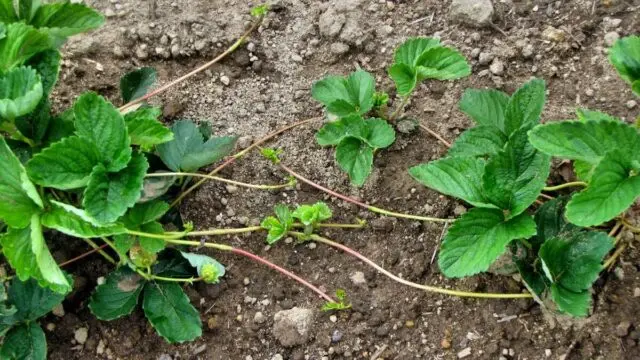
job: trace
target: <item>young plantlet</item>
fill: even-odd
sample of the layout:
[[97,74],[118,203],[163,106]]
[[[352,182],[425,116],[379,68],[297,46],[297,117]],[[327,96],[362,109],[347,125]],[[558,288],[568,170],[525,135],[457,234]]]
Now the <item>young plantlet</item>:
[[322,310],[326,312],[331,311],[339,311],[346,310],[351,308],[351,304],[347,300],[346,291],[342,289],[338,289],[336,292],[336,296],[337,302],[327,302],[323,305]]
[[313,205],[301,205],[297,207],[294,211],[292,215],[295,219],[297,219],[303,224],[304,228],[304,233],[308,235],[312,234],[318,225],[322,222],[330,219],[333,215],[331,210],[324,202],[318,202]]

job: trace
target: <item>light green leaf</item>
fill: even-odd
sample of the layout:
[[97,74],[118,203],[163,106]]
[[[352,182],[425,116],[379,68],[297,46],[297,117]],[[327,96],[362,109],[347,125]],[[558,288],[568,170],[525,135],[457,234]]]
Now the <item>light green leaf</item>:
[[94,238],[122,234],[126,233],[126,228],[121,224],[114,224],[100,225],[83,210],[74,207],[70,205],[55,201],[51,201],[51,209],[42,215],[42,225],[48,228],[54,229],[70,236],[81,238]]
[[618,121],[602,121],[562,121],[536,126],[529,134],[529,140],[536,148],[545,153],[553,156],[575,160],[580,160],[597,165],[606,153],[619,148],[630,154],[637,154],[640,150],[640,137],[635,128]]
[[106,321],[114,320],[130,314],[135,308],[137,304],[139,296],[144,286],[145,281],[142,277],[126,266],[122,266],[108,275],[104,284],[97,286],[89,301],[89,309],[98,319]]
[[373,161],[373,149],[361,140],[354,138],[346,138],[336,147],[336,159],[341,169],[348,173],[352,183],[357,186],[362,186],[369,175],[371,173]]
[[133,206],[140,197],[143,185],[143,180],[149,166],[145,157],[138,153],[134,153],[130,162],[125,168],[116,173],[108,173],[102,165],[99,165],[94,169],[87,187],[84,192],[83,205],[89,215],[102,224],[108,224],[115,221],[126,212],[128,208]]
[[122,234],[114,236],[114,244],[117,252],[124,255],[136,244],[137,237],[126,234]]
[[[18,18],[14,7],[13,0],[0,0],[0,28],[5,25],[1,23],[9,24],[13,22],[18,21]],[[2,37],[2,31],[0,31],[0,40]]]
[[581,108],[576,110],[576,114],[579,120],[584,122],[591,121],[620,121],[622,120],[608,114],[597,111]]
[[475,208],[464,214],[453,223],[444,239],[440,250],[439,261],[440,270],[448,277],[462,277],[476,274],[488,270],[490,265],[504,252],[507,244],[515,239],[525,239],[535,235],[536,231],[535,223],[530,215],[522,214],[509,220],[505,220],[502,210]]
[[61,44],[67,37],[94,29],[100,27],[104,22],[104,17],[94,10],[82,4],[66,2],[61,2],[46,4],[41,6],[36,13],[31,22],[36,28],[44,28],[55,40],[55,44]]
[[14,316],[17,321],[36,321],[41,317],[50,312],[53,308],[64,300],[66,294],[57,293],[45,288],[39,286],[37,281],[33,279],[24,281],[14,278],[11,282],[8,293],[11,301],[17,310]]
[[485,198],[482,191],[482,175],[484,171],[485,163],[483,159],[476,158],[448,157],[410,168],[409,173],[416,180],[422,184],[437,191],[463,200],[475,206],[484,207],[496,207],[489,204]]
[[400,45],[396,50],[394,56],[394,62],[397,64],[405,64],[411,67],[417,66],[418,61],[424,52],[432,48],[441,46],[438,38],[431,38],[419,37],[417,38],[410,38]]
[[405,64],[395,64],[389,68],[388,73],[395,83],[397,91],[400,96],[407,96],[412,93],[416,86],[418,81],[418,76],[416,70],[410,66]]
[[[138,240],[141,248],[147,252],[154,254],[158,253],[166,247],[165,241],[161,239],[149,237],[140,237]],[[155,221],[147,223],[140,226],[139,230],[146,233],[155,234],[160,234],[164,233],[164,229],[161,223]]]
[[315,225],[320,222],[330,219],[332,216],[332,212],[330,208],[323,202],[318,202],[313,205],[301,205],[297,207],[293,213],[293,217],[299,219],[301,223],[307,226],[311,226]]
[[213,163],[223,158],[227,155],[234,149],[237,138],[236,136],[228,136],[211,138],[205,142],[203,137],[197,126],[193,122],[184,120],[174,123],[171,129],[174,134],[174,140],[158,145],[157,148],[159,155],[165,164],[173,171],[194,171],[202,167]]
[[225,275],[225,267],[214,259],[208,256],[200,254],[181,252],[182,256],[189,262],[192,267],[196,268],[199,277],[207,278],[209,279],[205,279],[207,283],[218,283],[220,278]]
[[[4,24],[3,25],[2,21],[5,21],[0,18],[0,40],[2,40],[6,35],[6,28]],[[4,0],[0,0],[0,10],[2,9],[3,3]],[[5,15],[6,14],[2,14],[1,16]]]
[[143,310],[148,320],[158,333],[161,336],[170,343],[180,343],[193,340],[202,335],[202,327],[200,317],[198,312],[190,303],[188,298],[180,286],[176,283],[160,282],[153,282],[146,285],[144,291]]
[[633,84],[640,79],[640,36],[629,36],[619,39],[609,50],[609,59],[618,72],[621,77],[630,84]]
[[148,67],[143,67],[128,73],[123,76],[120,81],[121,97],[125,103],[135,100],[145,95],[149,89],[156,81],[157,77],[157,73],[155,69]]
[[46,360],[47,350],[47,346],[45,334],[40,326],[37,322],[21,323],[14,327],[5,335],[3,343],[0,349],[0,358],[5,359],[34,360]]
[[26,115],[35,109],[42,98],[43,94],[42,83],[40,77],[35,70],[28,67],[18,67],[0,75],[0,119],[12,120],[20,116]]
[[155,200],[143,203],[139,203],[127,211],[127,212],[119,221],[129,228],[133,229],[141,225],[158,220],[169,210],[170,206],[165,201]]
[[512,95],[506,108],[504,120],[504,131],[509,136],[513,133],[522,128],[530,128],[539,123],[545,102],[546,97],[545,90],[545,82],[541,79],[534,78],[522,86]]
[[35,186],[31,183],[23,166],[8,146],[3,137],[0,137],[0,219],[4,221],[9,226],[17,228],[23,228],[29,225],[31,221],[31,216],[40,212],[43,206],[42,201]]
[[495,155],[502,150],[507,142],[507,138],[499,128],[489,125],[479,125],[463,132],[456,140],[448,151],[448,156],[455,157],[482,157]]
[[287,230],[290,228],[293,223],[293,215],[290,210],[289,207],[283,204],[278,204],[274,207],[274,211],[279,221],[285,226]]
[[640,194],[640,176],[629,174],[634,170],[629,161],[625,160],[630,155],[618,149],[607,154],[595,168],[588,187],[579,193],[574,195],[567,205],[566,215],[569,221],[579,226],[592,226],[601,224],[612,219],[627,209]]
[[373,100],[375,89],[375,79],[371,74],[363,70],[359,69],[346,77],[330,76],[323,79],[313,84],[312,89],[312,94],[313,98],[326,106],[328,111],[338,116],[347,116],[355,113],[363,115],[373,108]]
[[39,215],[33,215],[30,219],[30,227],[23,229],[14,229],[10,228],[0,239],[4,254],[20,280],[26,281],[30,277],[37,279],[40,286],[49,288],[58,293],[66,293],[71,290],[71,286],[51,255],[44,240]]
[[457,79],[471,75],[471,69],[465,57],[459,52],[451,48],[443,47],[434,47],[424,52],[416,62],[416,69],[418,76],[418,82],[426,79],[449,80]]
[[640,96],[640,80],[636,80],[632,85],[632,91],[638,96]]
[[579,317],[587,317],[591,303],[591,295],[589,291],[584,291],[577,293],[564,288],[564,287],[554,284],[552,284],[550,289],[552,298],[560,311]]
[[269,216],[262,221],[260,226],[268,231],[267,240],[266,238],[267,243],[271,245],[275,243],[286,235],[287,230],[283,224],[275,217]]
[[75,125],[77,134],[95,143],[102,157],[102,160],[107,170],[111,172],[119,171],[125,167],[131,158],[130,140],[127,131],[123,117],[117,109],[112,104],[102,97],[91,91],[80,96],[74,105]]
[[495,127],[502,131],[505,129],[504,122],[504,118],[506,110],[510,97],[503,92],[492,89],[487,90],[481,89],[466,89],[459,104],[460,110],[465,113],[474,120],[477,124],[482,125]]
[[0,73],[11,69],[22,64],[34,55],[52,47],[49,37],[47,34],[21,22],[17,22],[6,25],[6,30],[5,37],[0,40]]
[[491,157],[487,163],[482,179],[483,192],[488,200],[501,209],[509,211],[508,218],[518,215],[527,209],[537,198],[546,184],[546,180],[550,171],[550,157],[536,150],[529,142],[527,136],[526,127],[514,133],[510,138],[504,150]]
[[348,116],[343,117],[336,121],[330,122],[324,125],[316,134],[316,138],[320,146],[337,145],[346,137],[354,137],[364,141],[367,138],[368,128],[367,124],[361,116],[356,114],[353,114]]
[[174,134],[160,122],[157,119],[160,114],[159,109],[153,108],[142,108],[126,114],[124,118],[132,144],[141,146],[143,148],[148,149],[156,145],[168,142],[174,139]]
[[385,148],[391,145],[395,140],[395,132],[392,126],[385,120],[377,118],[370,118],[365,121],[366,126],[367,130],[367,136],[366,141],[369,145],[375,149]]
[[574,160],[573,165],[574,171],[578,179],[585,182],[590,182],[593,172],[596,166],[586,161],[580,160]]
[[40,77],[42,82],[44,98],[47,98],[55,86],[58,80],[61,61],[61,55],[59,51],[54,49],[50,49],[39,53],[29,59],[25,64],[36,70]]
[[84,187],[88,184],[90,175],[94,167],[100,163],[100,154],[96,146],[89,139],[72,136],[54,144],[34,156],[27,164],[27,171],[31,179],[38,185],[64,190]]

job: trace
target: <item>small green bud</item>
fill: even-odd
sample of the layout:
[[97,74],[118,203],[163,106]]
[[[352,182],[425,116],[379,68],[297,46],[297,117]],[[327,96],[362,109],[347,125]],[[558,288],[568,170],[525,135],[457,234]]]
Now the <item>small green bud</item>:
[[250,12],[253,17],[264,17],[267,13],[269,9],[268,4],[261,4],[263,5],[258,5],[252,8]]
[[217,270],[216,267],[212,264],[204,264],[201,269],[201,273],[200,275],[205,282],[208,283],[218,283],[219,279],[219,275]]
[[137,267],[142,268],[147,268],[151,266],[155,263],[157,259],[157,255],[149,252],[143,249],[139,246],[135,246],[130,249],[129,254],[130,259]]

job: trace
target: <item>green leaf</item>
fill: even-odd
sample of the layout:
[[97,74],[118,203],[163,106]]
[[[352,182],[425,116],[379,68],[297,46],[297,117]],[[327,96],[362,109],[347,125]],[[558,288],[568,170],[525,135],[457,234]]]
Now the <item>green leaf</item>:
[[460,110],[465,113],[474,120],[477,124],[482,125],[495,127],[503,131],[505,130],[504,117],[510,97],[503,92],[492,89],[486,90],[482,89],[466,89],[459,104]]
[[459,52],[451,48],[443,47],[434,47],[424,52],[416,62],[416,69],[419,81],[426,79],[449,80],[457,79],[471,75],[471,69],[465,57]]
[[130,140],[127,131],[123,117],[120,113],[112,104],[102,97],[91,91],[80,96],[74,105],[75,125],[77,134],[95,143],[101,155],[103,163],[108,171],[118,171],[124,168],[131,158]]
[[395,64],[389,68],[388,73],[395,83],[397,90],[398,94],[405,97],[412,93],[416,86],[418,81],[418,77],[417,72],[415,69],[408,65],[400,63],[401,64]]
[[75,128],[72,109],[70,109],[58,115],[50,118],[48,127],[46,130],[45,136],[41,139],[43,144],[48,145],[61,140],[74,134]]
[[629,36],[619,39],[609,50],[609,59],[618,72],[621,77],[630,84],[633,84],[640,79],[640,36]]
[[125,168],[116,173],[108,173],[104,166],[99,165],[94,169],[87,187],[84,192],[83,205],[89,215],[102,224],[108,224],[115,221],[126,212],[128,208],[133,206],[140,197],[143,185],[143,180],[149,166],[145,157],[138,153],[134,153],[130,162]]
[[507,142],[507,138],[499,128],[489,125],[481,125],[469,129],[463,132],[456,140],[448,151],[448,156],[455,157],[482,157],[495,155],[502,150]]
[[141,225],[158,220],[169,210],[170,206],[165,201],[155,200],[143,203],[139,203],[127,211],[127,212],[119,221],[129,228],[133,229]]
[[32,20],[31,24],[38,28],[44,28],[54,39],[56,44],[62,44],[67,37],[94,29],[100,27],[104,22],[104,17],[99,13],[83,4],[73,3],[66,1],[64,2],[52,3],[43,5],[39,8]]
[[45,334],[40,326],[37,322],[30,322],[21,324],[14,327],[5,335],[3,343],[0,349],[0,358],[5,359],[36,360],[46,360],[47,350],[47,346]]
[[135,245],[137,238],[133,236],[126,234],[122,234],[114,236],[114,244],[116,249],[119,254],[125,254]]
[[627,209],[640,194],[640,176],[631,174],[632,170],[637,171],[625,158],[630,157],[627,153],[620,150],[616,150],[606,154],[602,161],[596,166],[588,187],[579,193],[574,195],[567,205],[566,215],[569,221],[579,226],[592,226],[601,224],[612,219]]
[[0,118],[11,120],[29,113],[35,109],[42,98],[43,94],[42,83],[39,76],[35,70],[28,67],[18,67],[0,75]]
[[545,202],[536,212],[534,217],[537,227],[537,234],[538,242],[542,243],[549,239],[557,237],[562,237],[580,230],[580,228],[570,223],[565,219],[564,214],[566,205],[569,199],[566,197],[561,197]]
[[94,167],[99,164],[101,157],[98,149],[89,139],[72,136],[54,144],[34,156],[27,164],[27,171],[31,179],[38,185],[64,190],[84,187],[88,184],[91,173]]
[[482,177],[482,181],[485,197],[501,209],[509,211],[508,218],[518,215],[527,209],[537,198],[546,184],[546,180],[550,171],[550,157],[536,150],[529,142],[525,127],[512,135],[504,149],[489,159]]
[[591,121],[621,121],[621,120],[608,114],[597,111],[582,108],[576,110],[576,114],[579,120],[584,122]]
[[[1,17],[0,20],[0,40],[2,40],[6,35],[6,28],[4,24],[1,22],[3,21]],[[4,4],[2,2],[6,0],[0,0],[0,9],[3,9],[1,8]],[[5,15],[6,14],[2,14],[1,16]]]
[[97,286],[89,301],[89,308],[94,315],[99,319],[105,321],[114,320],[130,314],[135,308],[137,304],[139,296],[144,286],[145,281],[142,277],[126,266],[122,266],[111,273],[106,277],[105,283]]
[[43,96],[33,111],[23,116],[18,117],[14,120],[15,126],[22,135],[33,140],[37,144],[41,144],[47,133],[52,119],[50,102],[47,98]]
[[591,301],[591,295],[588,290],[577,293],[564,288],[564,287],[554,284],[552,284],[550,289],[552,298],[558,307],[558,309],[562,311],[578,317],[587,317]]
[[123,76],[120,81],[121,97],[125,103],[135,100],[145,95],[149,89],[157,81],[157,73],[155,69],[148,67],[143,67],[128,73]]
[[272,216],[267,217],[262,221],[261,226],[268,231],[267,242],[269,244],[273,244],[284,237],[291,227],[293,223],[293,216],[287,205],[279,204],[274,207],[277,218]]
[[31,216],[40,212],[43,205],[42,201],[35,186],[30,181],[24,168],[18,159],[13,153],[3,138],[0,138],[0,219],[4,221],[9,226],[17,228],[23,228],[29,225],[31,221]]
[[293,215],[290,210],[289,207],[283,204],[278,204],[274,207],[274,211],[279,221],[283,224],[284,224],[287,230],[290,228],[293,223]]
[[61,61],[61,55],[59,51],[54,49],[50,49],[39,53],[30,58],[26,63],[26,65],[31,67],[37,71],[41,78],[42,82],[44,97],[48,97],[58,81]]
[[41,5],[40,0],[18,0],[19,18],[26,23],[30,23],[35,14]]
[[[18,20],[18,18],[14,7],[13,0],[0,0],[0,28],[5,25],[1,23],[9,24]],[[0,35],[1,35],[2,35],[2,31],[0,31]],[[0,36],[0,38],[1,40],[2,36]]]
[[141,196],[137,203],[142,203],[150,201],[158,198],[165,194],[169,189],[176,181],[178,177],[145,177],[143,184],[143,188]]
[[495,207],[487,202],[483,194],[482,187],[482,176],[485,166],[485,160],[477,158],[447,157],[425,164],[421,164],[409,169],[410,175],[420,183],[441,193],[461,199],[475,206],[486,207]]
[[596,166],[586,161],[578,160],[574,160],[573,165],[574,171],[578,179],[585,182],[590,182],[593,172]]
[[439,261],[440,270],[448,277],[462,277],[476,274],[488,270],[491,264],[505,251],[506,245],[514,239],[528,238],[536,234],[535,224],[531,216],[525,214],[521,214],[509,220],[505,220],[502,210],[475,208],[464,214],[453,223],[444,239],[440,250]]
[[124,118],[132,144],[148,149],[156,145],[170,141],[174,139],[173,133],[160,122],[157,119],[160,114],[159,109],[155,108],[142,108],[126,114]]
[[188,298],[180,286],[176,283],[158,282],[153,282],[146,285],[144,291],[143,310],[148,320],[158,333],[161,336],[170,343],[180,343],[193,340],[202,334],[202,328],[200,317],[198,312],[189,302]]
[[312,95],[314,99],[326,106],[328,111],[338,116],[347,116],[355,113],[363,115],[373,108],[373,100],[375,89],[375,78],[369,73],[360,69],[350,74],[347,78],[336,76],[329,76],[313,84],[312,89]]
[[362,186],[369,175],[371,173],[373,161],[373,150],[369,145],[358,139],[354,138],[346,138],[336,147],[336,159],[341,169],[348,173],[352,183],[357,186]]
[[64,300],[66,294],[57,293],[45,288],[39,286],[37,280],[31,279],[24,282],[14,277],[8,291],[10,300],[17,310],[14,316],[17,321],[36,321],[41,317],[50,312],[53,308]]
[[554,283],[574,292],[579,292],[589,289],[592,283],[597,279],[602,268],[602,261],[604,257],[613,247],[613,239],[603,232],[592,231],[570,232],[566,236],[547,239],[540,249],[539,255],[548,279]]
[[83,210],[70,205],[51,200],[51,209],[42,215],[42,225],[48,228],[54,229],[70,236],[82,238],[94,238],[122,234],[126,233],[126,228],[120,224],[116,224],[100,225]]
[[6,25],[5,37],[0,40],[0,73],[11,69],[22,64],[34,55],[52,47],[49,37],[46,33],[38,30],[31,26],[20,22],[17,22]]
[[[139,239],[140,247],[144,250],[152,254],[156,254],[165,248],[166,244],[164,240],[156,238],[148,237],[140,237]],[[147,233],[156,234],[160,234],[164,233],[164,229],[161,223],[155,221],[147,223],[140,226],[140,231]]]
[[49,288],[58,293],[66,293],[71,290],[71,286],[51,255],[44,240],[39,215],[33,215],[30,219],[30,227],[23,229],[18,229],[10,228],[0,239],[4,254],[19,279],[25,281],[31,277],[37,279],[40,286]]
[[530,141],[536,148],[545,153],[553,156],[575,160],[580,160],[597,165],[606,153],[619,148],[630,154],[637,154],[640,150],[640,137],[635,128],[618,121],[601,121],[562,121],[536,126],[529,134]]
[[632,91],[638,96],[640,96],[640,80],[636,80],[632,85]]
[[545,90],[545,82],[541,79],[534,78],[522,86],[513,94],[506,107],[504,119],[504,131],[508,136],[520,129],[525,128],[529,129],[539,123],[545,102],[546,97]]
[[[225,275],[225,267],[214,259],[208,256],[200,254],[181,252],[182,256],[189,262],[192,267],[196,268],[199,277],[203,277],[207,283],[218,283],[220,278]],[[213,273],[210,271],[213,270]]]
[[400,45],[396,50],[394,56],[394,62],[398,64],[405,64],[411,67],[417,66],[418,61],[424,52],[432,48],[441,46],[438,38],[431,38],[419,37],[417,38],[410,38]]
[[367,136],[367,124],[361,116],[355,114],[341,118],[339,120],[327,123],[316,133],[316,138],[320,146],[337,145],[346,137],[355,137],[363,141]]
[[367,130],[367,136],[366,141],[372,148],[376,149],[385,148],[391,145],[395,140],[395,132],[392,126],[385,120],[377,118],[370,118],[365,121],[366,126]]
[[157,149],[160,157],[169,168],[174,171],[193,171],[222,159],[234,149],[237,138],[236,136],[230,136],[211,138],[205,142],[201,133],[196,125],[190,121],[183,120],[174,123],[171,129],[174,135],[174,140],[158,145]]
[[332,212],[330,208],[323,202],[318,202],[313,205],[301,205],[297,207],[293,213],[293,217],[299,219],[301,223],[307,226],[311,226],[315,225],[320,222],[330,219],[332,216]]

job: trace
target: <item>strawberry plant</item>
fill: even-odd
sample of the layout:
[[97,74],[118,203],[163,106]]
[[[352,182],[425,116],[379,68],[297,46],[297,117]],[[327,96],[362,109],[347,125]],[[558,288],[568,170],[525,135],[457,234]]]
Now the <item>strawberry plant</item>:
[[[389,98],[388,93],[375,91],[375,77],[360,68],[346,77],[336,76],[329,76],[313,84],[312,91],[313,98],[325,106],[325,110],[331,121],[323,126],[315,136],[320,146],[336,146],[335,158],[340,168],[346,172],[354,185],[362,187],[372,170],[374,154],[380,149],[387,148],[394,143],[396,135],[391,125],[400,115],[417,85],[426,79],[445,80],[458,79],[470,75],[470,68],[465,58],[457,50],[441,45],[436,38],[412,38],[399,46],[395,53],[394,63],[389,69],[389,75],[395,83],[397,93],[401,98],[399,106],[393,113],[388,114],[387,105]],[[373,110],[378,117],[367,117]]]

